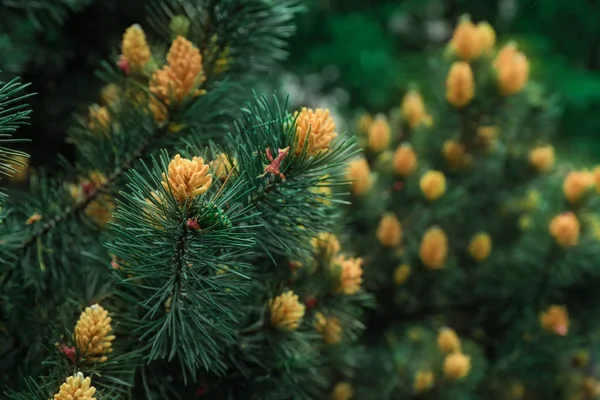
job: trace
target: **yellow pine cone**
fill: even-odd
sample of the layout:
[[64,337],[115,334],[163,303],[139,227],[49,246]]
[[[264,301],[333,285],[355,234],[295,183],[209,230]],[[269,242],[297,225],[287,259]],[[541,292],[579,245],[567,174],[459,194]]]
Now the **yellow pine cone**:
[[469,245],[468,250],[471,256],[475,261],[480,262],[488,258],[491,253],[492,249],[492,242],[491,238],[488,234],[484,232],[480,232],[473,237]]
[[318,312],[316,315],[315,329],[322,335],[323,339],[326,344],[332,345],[336,344],[340,342],[342,338],[342,328],[341,323],[338,318],[332,317],[325,317],[322,313]]
[[456,380],[461,379],[465,377],[469,374],[470,370],[470,357],[459,352],[454,352],[454,353],[447,355],[444,361],[443,369],[445,377],[450,380]]
[[446,261],[448,250],[448,245],[446,233],[440,228],[435,226],[428,229],[422,239],[419,252],[420,258],[426,268],[431,269],[438,269],[443,268]]
[[411,129],[421,124],[429,125],[432,121],[430,116],[426,112],[424,103],[421,94],[415,90],[411,90],[403,97],[401,108],[402,114]]
[[363,260],[360,258],[348,258],[340,254],[331,265],[332,268],[332,272],[339,274],[337,281],[334,287],[334,292],[339,292],[350,295],[358,292],[361,288],[363,271],[362,266]]
[[369,129],[369,128],[373,122],[373,117],[369,114],[365,113],[359,117],[357,124],[357,126],[359,133],[363,134],[367,134]]
[[81,372],[79,372],[73,376],[68,377],[64,383],[60,387],[58,393],[54,395],[53,400],[97,400],[93,396],[97,390],[91,385],[91,380],[89,377],[85,377]]
[[109,334],[112,330],[111,323],[111,319],[106,312],[98,303],[86,308],[81,314],[75,328],[75,337],[78,350],[81,354],[86,356],[86,360],[90,362],[106,362],[107,358],[106,354],[111,352],[112,341],[114,341],[115,336]]
[[110,121],[110,115],[107,107],[95,104],[90,106],[88,110],[89,116],[89,122],[88,127],[92,132],[99,131],[105,135],[109,135]]
[[463,144],[457,141],[453,140],[448,140],[444,142],[442,150],[445,159],[448,165],[452,168],[458,168],[462,166],[466,161],[466,152]]
[[442,328],[438,334],[437,341],[437,345],[439,350],[443,353],[447,354],[456,352],[460,352],[461,346],[460,340],[454,330],[447,328]]
[[496,41],[496,34],[492,26],[487,22],[484,21],[477,24],[477,30],[478,28],[480,38],[482,53],[487,54],[491,53],[495,47]]
[[331,400],[351,400],[353,396],[353,390],[351,385],[347,382],[340,382],[335,385],[331,396]]
[[593,174],[587,171],[573,171],[566,175],[563,184],[563,191],[566,199],[572,204],[578,202],[583,196],[594,184],[595,179]]
[[494,62],[494,68],[496,69],[499,88],[501,95],[508,96],[518,93],[526,85],[529,78],[529,71],[530,67],[526,56],[517,50],[516,44],[512,43],[508,43],[499,52]]
[[205,164],[202,157],[195,157],[191,160],[184,158],[177,154],[169,164],[168,169],[168,176],[164,172],[162,175],[162,185],[165,190],[170,191],[180,204],[185,203],[187,199],[192,199],[206,193],[212,182],[212,176],[208,173],[209,165]]
[[145,34],[140,25],[136,24],[128,28],[125,32],[123,36],[121,48],[122,58],[126,60],[130,68],[134,71],[139,71],[147,64],[151,57],[150,49],[147,43]]
[[373,152],[379,152],[386,149],[389,145],[391,138],[391,129],[388,121],[385,115],[380,114],[375,117],[375,119],[370,126],[368,132],[368,149]]
[[274,298],[269,301],[271,324],[277,328],[286,331],[293,331],[297,329],[305,313],[305,306],[299,302],[298,297],[294,292],[290,290]]
[[427,200],[433,201],[438,199],[445,194],[446,190],[446,179],[443,173],[439,171],[431,170],[426,172],[423,176],[420,181],[420,188]]
[[196,90],[205,80],[203,73],[202,57],[198,49],[188,40],[179,35],[173,42],[167,56],[167,65],[153,73],[149,86],[151,92],[160,100],[165,104],[180,103],[189,95],[196,95],[201,93]]
[[305,145],[307,148],[307,156],[311,157],[328,150],[332,141],[338,136],[336,132],[336,125],[331,117],[329,109],[324,109],[318,108],[314,110],[303,107],[300,112],[296,111],[294,115],[296,119],[296,133],[294,151],[296,155],[301,154]]
[[352,193],[356,196],[361,196],[368,192],[372,185],[371,173],[369,165],[364,158],[360,158],[352,161],[348,164],[346,171],[346,175],[348,179],[352,181]]
[[393,159],[393,163],[394,171],[399,175],[405,177],[411,174],[415,169],[417,165],[417,156],[411,145],[407,143],[404,143],[397,148],[394,154]]
[[458,61],[453,63],[449,71],[446,83],[446,100],[452,105],[457,108],[462,108],[468,104],[473,98],[475,94],[475,86],[474,77],[470,66],[468,63]]
[[542,172],[547,172],[551,170],[554,164],[555,160],[555,154],[553,146],[549,145],[538,147],[530,150],[529,155],[529,159],[530,163],[534,166],[537,171]]
[[483,50],[483,42],[481,32],[476,25],[474,25],[468,16],[464,15],[460,20],[453,33],[450,43],[455,53],[464,61],[471,61],[479,57]]
[[385,247],[391,248],[394,247],[399,246],[402,240],[402,233],[403,235],[402,227],[398,219],[395,214],[391,213],[387,213],[382,216],[377,231],[377,236],[380,243]]
[[564,248],[572,247],[578,244],[580,233],[580,224],[576,216],[573,212],[566,212],[553,218],[554,219],[550,222],[549,229],[550,233],[555,239],[558,245]]
[[112,217],[113,213],[116,208],[116,204],[112,197],[107,194],[102,194],[100,198],[89,203],[89,204],[84,211],[87,216],[101,226],[105,225],[109,222]]
[[411,271],[411,267],[407,264],[404,264],[397,266],[395,270],[394,271],[394,281],[396,285],[401,285],[405,283],[410,275]]
[[415,392],[420,393],[429,390],[433,386],[434,382],[434,375],[432,371],[428,370],[419,371],[415,374],[414,381],[414,385],[413,385]]
[[214,174],[217,179],[225,180],[230,173],[235,167],[236,162],[235,159],[231,160],[227,154],[223,153],[219,153],[216,157],[210,164],[214,171]]
[[557,334],[562,336],[567,335],[570,323],[569,319],[568,312],[565,306],[559,305],[551,305],[548,309],[540,314],[540,323],[542,327],[545,331]]
[[111,105],[115,103],[119,100],[121,91],[118,85],[112,83],[105,86],[101,91],[101,98],[102,102],[106,105]]
[[339,253],[341,246],[339,241],[336,235],[332,233],[328,232],[321,232],[315,237],[311,238],[311,244],[313,248],[316,252],[322,253],[327,259],[330,259]]

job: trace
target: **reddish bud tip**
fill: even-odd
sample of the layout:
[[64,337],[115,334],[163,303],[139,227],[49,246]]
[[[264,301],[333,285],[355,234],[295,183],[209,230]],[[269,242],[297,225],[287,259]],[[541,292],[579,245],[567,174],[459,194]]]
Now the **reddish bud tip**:
[[198,223],[195,219],[189,218],[187,221],[187,225],[190,229],[195,230],[199,230],[200,228],[200,227]]
[[60,352],[64,354],[69,360],[71,364],[75,364],[76,360],[76,350],[74,346],[68,346],[65,344],[60,344],[58,347]]
[[127,60],[121,56],[121,58],[117,61],[117,65],[122,72],[127,76],[130,74],[130,66]]

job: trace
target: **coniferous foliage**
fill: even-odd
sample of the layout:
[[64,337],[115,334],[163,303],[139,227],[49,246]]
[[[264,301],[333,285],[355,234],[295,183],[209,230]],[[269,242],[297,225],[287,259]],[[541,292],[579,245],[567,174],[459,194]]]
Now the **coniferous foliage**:
[[595,174],[590,171],[569,171],[569,166],[556,165],[550,139],[555,130],[557,110],[555,99],[529,78],[529,61],[513,42],[495,46],[495,33],[487,23],[474,24],[465,16],[457,26],[449,46],[432,63],[431,83],[436,82],[438,93],[434,98],[423,98],[415,84],[390,116],[362,116],[357,123],[358,136],[367,154],[351,162],[347,174],[354,181],[352,205],[347,208],[352,233],[346,238],[355,252],[365,259],[365,287],[377,295],[377,312],[370,316],[365,340],[372,348],[369,368],[376,372],[354,382],[360,397],[367,396],[374,387],[385,388],[381,398],[468,399],[472,398],[531,399],[564,398],[574,395],[591,397],[595,386],[594,349],[597,342],[597,311],[594,297],[581,298],[598,280],[598,199]]
[[149,9],[148,24],[131,26],[124,34],[119,54],[104,64],[100,75],[108,83],[87,115],[80,116],[68,135],[79,151],[76,162],[54,175],[44,171],[31,177],[30,191],[12,193],[0,226],[0,270],[1,322],[0,373],[8,396],[15,399],[54,398],[193,398],[201,394],[208,398],[307,399],[324,397],[346,387],[359,357],[352,344],[363,327],[358,319],[369,298],[362,290],[362,261],[342,252],[333,231],[342,195],[331,188],[345,186],[345,161],[357,152],[353,141],[339,134],[328,111],[303,109],[291,114],[284,103],[257,96],[247,104],[248,88],[285,55],[285,39],[293,30],[293,15],[298,9],[295,1],[234,0],[193,2],[174,0],[154,3]]

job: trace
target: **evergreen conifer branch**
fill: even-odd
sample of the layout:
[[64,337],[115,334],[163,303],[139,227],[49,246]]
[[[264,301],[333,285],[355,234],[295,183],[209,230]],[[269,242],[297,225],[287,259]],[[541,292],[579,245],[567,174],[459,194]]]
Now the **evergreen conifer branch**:
[[[102,227],[114,206],[113,199],[124,182],[123,172],[138,165],[137,158],[147,159],[162,147],[173,148],[188,134],[204,135],[207,129],[222,124],[231,113],[232,108],[243,96],[243,80],[255,77],[271,67],[284,54],[282,41],[273,42],[274,47],[257,47],[257,43],[268,38],[283,38],[290,34],[292,14],[296,11],[294,0],[273,4],[253,0],[223,2],[218,10],[206,10],[207,14],[214,16],[211,27],[218,32],[224,23],[239,24],[240,29],[222,33],[218,40],[230,49],[228,58],[218,60],[233,68],[213,72],[203,83],[207,93],[186,98],[179,107],[169,107],[167,120],[156,123],[148,107],[157,98],[146,90],[140,90],[139,76],[125,78],[111,66],[103,75],[117,85],[117,101],[105,100],[106,113],[93,115],[70,136],[82,151],[73,169],[78,175],[75,184],[65,184],[65,178],[73,182],[73,176],[49,179],[43,172],[27,200],[11,204],[11,212],[0,229],[0,237],[5,243],[0,252],[3,263],[0,294],[6,302],[3,306],[1,318],[13,343],[20,343],[21,349],[11,348],[15,355],[22,351],[22,361],[30,366],[39,362],[35,357],[37,345],[29,346],[32,358],[27,357],[26,343],[40,343],[48,333],[47,327],[53,323],[50,311],[65,300],[61,295],[63,290],[82,280],[80,274],[95,276],[110,262],[107,252],[102,247],[102,241],[109,235]],[[255,26],[256,18],[262,24],[254,41],[247,39],[245,51],[253,52],[253,65],[236,55],[235,41],[242,31],[251,36],[250,27]],[[39,326],[24,335],[16,331],[27,319]],[[42,219],[29,225],[25,223],[36,212]],[[203,21],[190,20],[191,26],[199,26]],[[208,35],[208,31],[196,28],[195,33]],[[183,11],[191,8],[188,2],[182,2]],[[45,314],[43,319],[32,317],[37,313]],[[53,249],[71,249],[61,254]],[[37,302],[36,298],[44,298],[44,303]],[[9,369],[13,361],[4,364]],[[199,49],[205,55],[207,49]],[[85,298],[94,297],[93,292]],[[156,54],[158,61],[163,56]],[[163,21],[167,27],[170,21]],[[99,279],[106,282],[106,276]]]

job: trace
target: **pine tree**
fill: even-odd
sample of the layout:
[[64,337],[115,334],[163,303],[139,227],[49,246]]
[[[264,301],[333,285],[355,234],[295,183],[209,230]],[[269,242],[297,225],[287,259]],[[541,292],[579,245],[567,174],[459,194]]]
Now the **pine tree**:
[[529,61],[513,42],[496,47],[494,30],[484,22],[476,24],[465,17],[459,23],[447,48],[435,60],[427,81],[438,86],[437,96],[423,99],[415,84],[391,115],[361,116],[357,124],[358,136],[366,154],[351,161],[346,176],[354,180],[352,204],[346,209],[350,233],[341,239],[365,260],[365,287],[376,294],[377,310],[368,317],[365,345],[372,347],[366,370],[354,384],[359,398],[370,398],[377,387],[381,398],[473,399],[478,398],[516,399],[593,398],[597,395],[595,347],[598,339],[598,314],[596,290],[599,274],[597,171],[574,170],[556,163],[550,139],[555,129],[557,99],[544,93],[541,87],[529,79]]
[[149,9],[148,29],[133,24],[124,34],[119,56],[105,63],[100,76],[108,82],[98,101],[69,133],[79,152],[75,163],[56,175],[43,171],[33,176],[29,192],[12,193],[0,225],[0,297],[0,371],[9,399],[179,398],[310,399],[352,391],[348,384],[359,356],[352,343],[361,331],[360,313],[370,299],[361,289],[362,261],[342,251],[333,231],[342,197],[331,189],[345,185],[345,161],[356,153],[354,141],[339,134],[328,111],[304,109],[290,114],[284,101],[258,96],[248,102],[248,88],[284,56],[285,38],[293,32],[292,16],[298,9],[295,1],[240,0],[191,2],[176,0],[159,2]]

